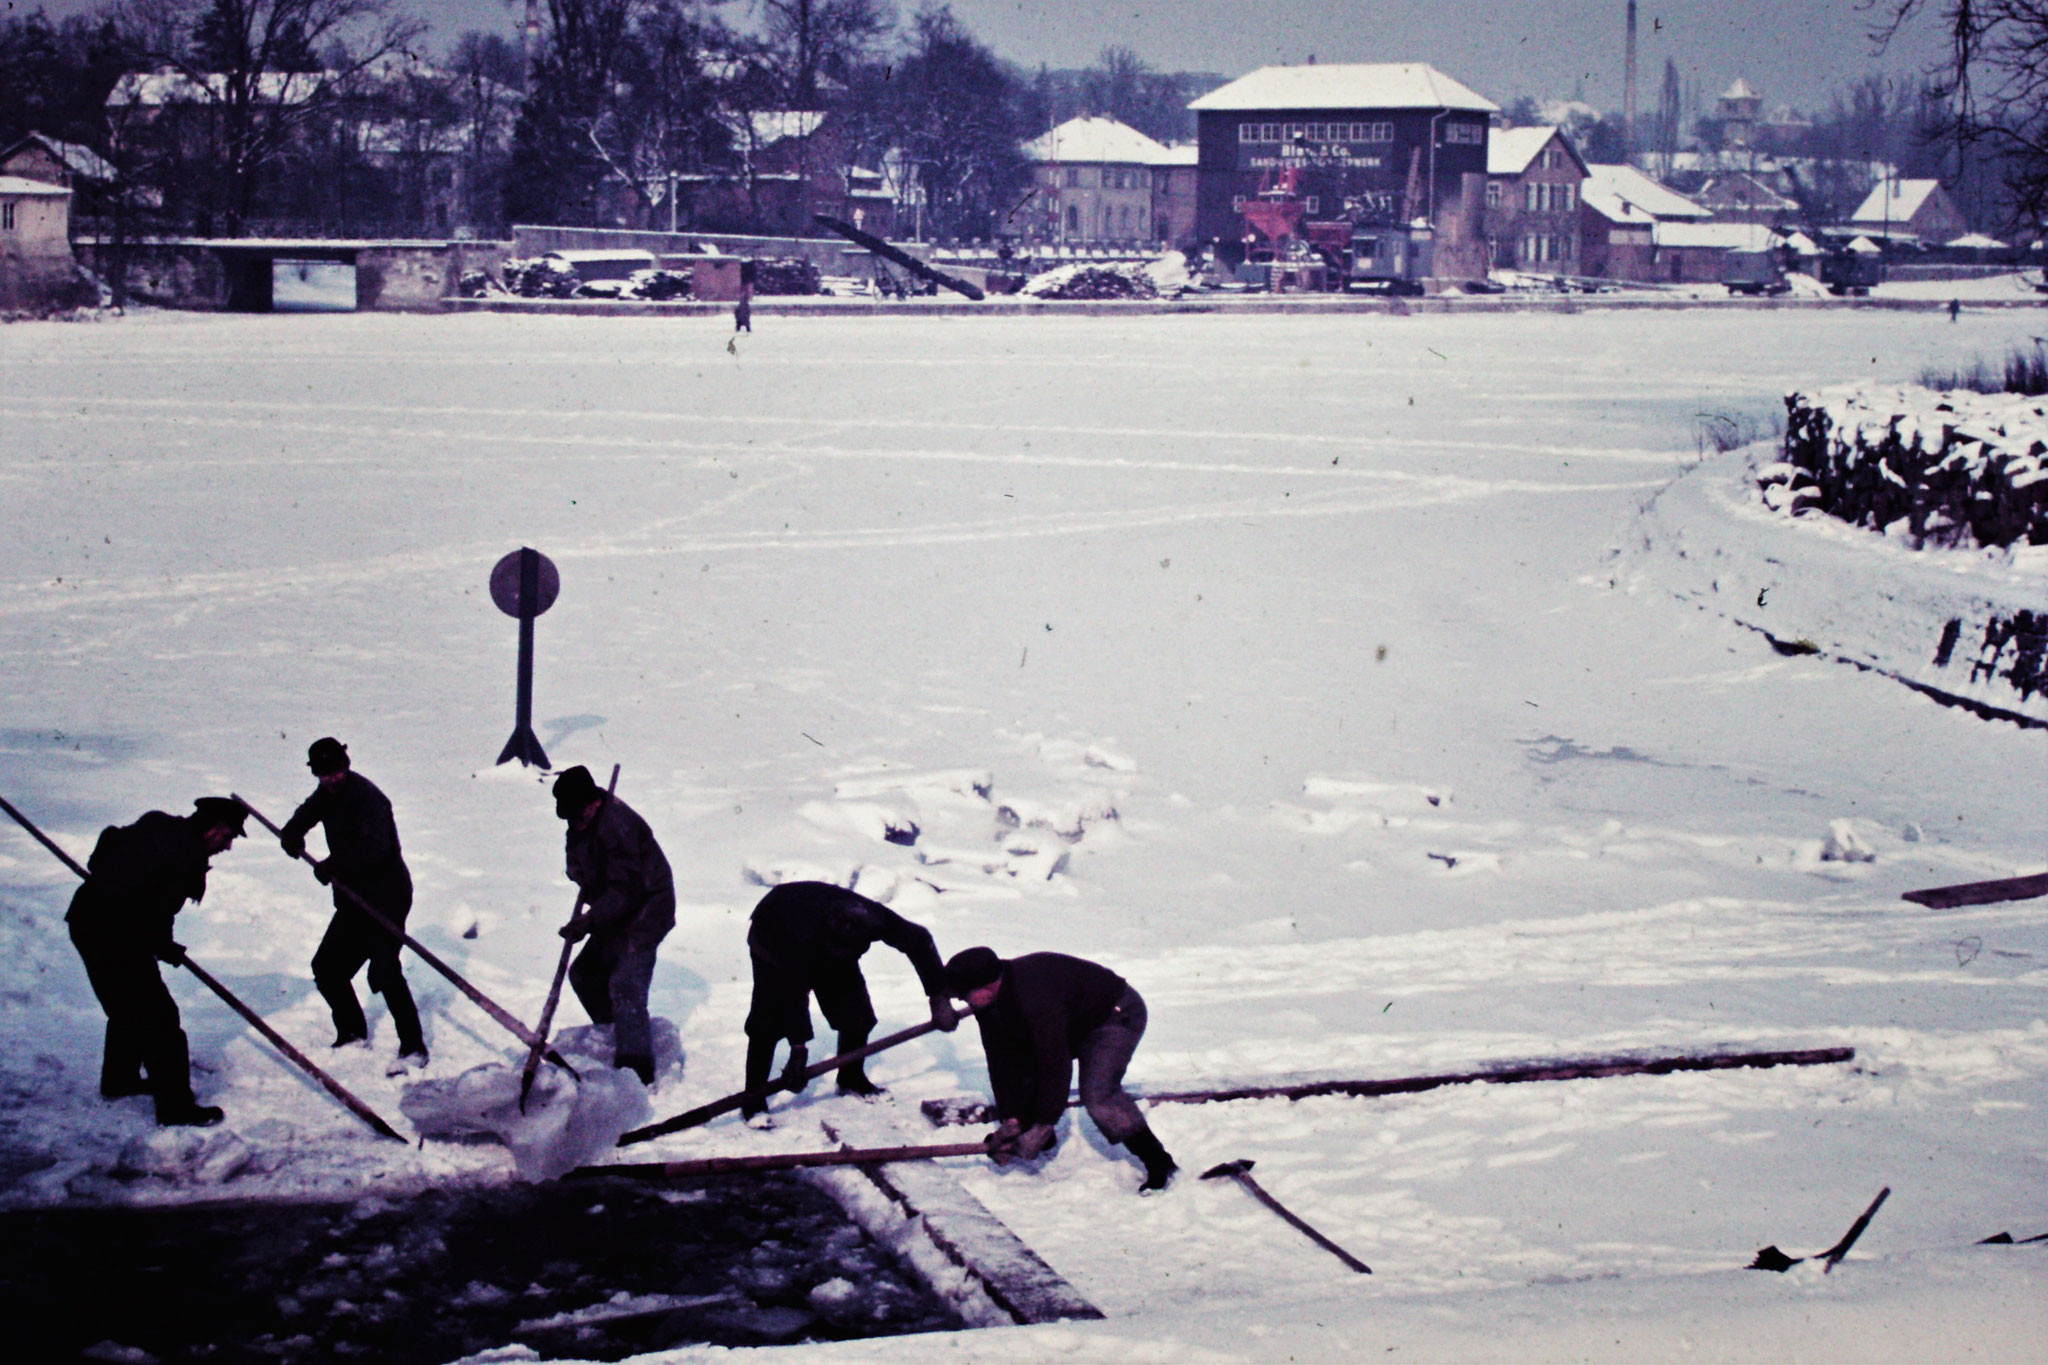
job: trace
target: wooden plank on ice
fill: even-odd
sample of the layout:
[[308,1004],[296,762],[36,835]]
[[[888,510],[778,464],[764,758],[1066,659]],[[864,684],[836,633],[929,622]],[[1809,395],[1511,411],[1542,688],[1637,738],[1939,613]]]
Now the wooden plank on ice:
[[2048,872],[2024,876],[1914,890],[1903,893],[1903,899],[1931,908],[1945,909],[2035,898],[2048,895]]
[[[1679,1054],[1632,1054],[1498,1064],[1470,1071],[1378,1079],[1332,1080],[1158,1093],[1133,1092],[1133,1097],[1152,1105],[1205,1103],[1278,1098],[1293,1100],[1329,1096],[1368,1097],[1419,1092],[1451,1085],[1478,1083],[1502,1084],[1598,1078],[1625,1075],[1660,1075],[1678,1072],[1828,1064],[1853,1060],[1854,1048],[1836,1047],[1791,1051]],[[992,1106],[974,1097],[926,1100],[920,1108],[934,1126],[967,1125],[994,1121]]]
[[[906,1218],[920,1220],[924,1237],[948,1261],[973,1281],[1000,1310],[1020,1325],[1101,1318],[1105,1315],[1085,1298],[942,1167],[922,1162],[883,1167],[871,1164],[856,1167]],[[829,1123],[825,1132],[836,1142],[842,1137]]]

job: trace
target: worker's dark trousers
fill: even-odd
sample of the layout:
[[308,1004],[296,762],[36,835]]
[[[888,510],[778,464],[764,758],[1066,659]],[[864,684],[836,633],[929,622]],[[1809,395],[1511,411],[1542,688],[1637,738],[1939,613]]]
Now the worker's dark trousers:
[[85,966],[89,981],[107,1017],[101,1080],[101,1094],[111,1097],[148,1092],[153,1096],[159,1117],[191,1107],[194,1102],[189,1073],[189,1049],[177,1006],[161,976],[157,960],[149,949],[124,938],[95,931],[72,920],[70,934]]
[[[403,1054],[426,1050],[420,1018],[400,964],[401,942],[351,903],[339,904],[311,963],[315,984],[329,1006],[339,1040],[367,1038],[367,1020],[352,984],[353,976],[368,963],[367,983],[372,991],[383,996],[397,1035],[398,1051]],[[409,887],[402,900],[371,901],[387,918],[402,929],[410,908]]]
[[617,1063],[629,1058],[653,1059],[649,1002],[658,945],[673,924],[672,893],[666,915],[651,902],[625,926],[593,932],[569,969],[570,982],[592,1023],[614,1027],[614,1058]]
[[1148,1125],[1122,1086],[1123,1075],[1147,1026],[1146,1004],[1135,990],[1127,987],[1107,1021],[1084,1037],[1078,1055],[1081,1102],[1108,1142],[1121,1145]]

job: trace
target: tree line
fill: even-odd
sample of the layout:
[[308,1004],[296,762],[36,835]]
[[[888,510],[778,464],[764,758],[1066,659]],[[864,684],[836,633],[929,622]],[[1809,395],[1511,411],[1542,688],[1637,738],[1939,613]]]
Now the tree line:
[[[0,18],[0,147],[34,131],[94,151],[112,171],[112,184],[79,184],[79,229],[103,234],[500,236],[511,222],[756,231],[774,228],[757,194],[765,143],[801,113],[833,134],[817,155],[879,174],[885,189],[915,202],[918,225],[931,236],[990,237],[1029,188],[1021,143],[1077,112],[1109,113],[1163,140],[1193,136],[1185,101],[1223,79],[1158,74],[1127,48],[1110,47],[1088,72],[1026,72],[1000,59],[940,3],[901,16],[887,0],[541,0],[539,42],[528,51],[510,33],[463,32],[436,52],[399,0],[112,0],[94,13],[52,21],[41,9]],[[735,187],[708,208],[678,190],[707,182]]]

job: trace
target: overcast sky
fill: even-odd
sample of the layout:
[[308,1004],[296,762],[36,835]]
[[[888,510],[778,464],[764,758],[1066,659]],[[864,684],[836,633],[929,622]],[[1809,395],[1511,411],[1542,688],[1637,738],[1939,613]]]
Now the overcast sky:
[[[1267,63],[1424,60],[1501,103],[1520,95],[1568,96],[1581,86],[1590,103],[1619,109],[1623,82],[1625,0],[1122,0],[951,0],[955,15],[1002,58],[1023,66],[1085,67],[1109,44],[1129,46],[1154,68],[1240,74]],[[1939,53],[1939,38],[1926,24],[1887,59],[1872,56],[1864,0],[1639,0],[1639,110],[1652,109],[1667,56],[1709,97],[1744,75],[1769,104],[1823,110],[1834,90],[1872,70],[1908,73]],[[434,27],[429,49],[437,53],[466,28],[513,32],[523,0],[398,0]],[[94,0],[41,0],[52,16],[95,9]],[[752,16],[753,0],[727,0],[728,14]],[[0,0],[9,14],[36,7],[35,0]],[[918,0],[896,0],[906,18]]]

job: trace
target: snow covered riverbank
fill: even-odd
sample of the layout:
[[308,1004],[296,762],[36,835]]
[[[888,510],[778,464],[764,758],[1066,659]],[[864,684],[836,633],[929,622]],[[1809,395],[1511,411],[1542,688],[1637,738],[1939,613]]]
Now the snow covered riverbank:
[[[1038,1173],[956,1162],[958,1181],[1109,1316],[1106,1322],[880,1344],[893,1360],[1187,1358],[1318,1358],[1355,1324],[1400,1326],[1402,1355],[1465,1356],[1492,1330],[1522,1358],[1595,1350],[1585,1324],[1625,1321],[1642,1351],[1828,1355],[1854,1322],[1901,1342],[1943,1302],[1964,1345],[2040,1340],[2041,1251],[1969,1244],[2047,1230],[2048,900],[1933,913],[1897,899],[1906,888],[2041,869],[2048,737],[1941,707],[1879,675],[1798,657],[1658,592],[1618,588],[1611,553],[1696,455],[1702,413],[1767,422],[1789,390],[2001,355],[2029,325],[2018,315],[1718,311],[1494,316],[782,319],[735,346],[722,319],[137,317],[103,326],[0,328],[0,529],[0,790],[81,855],[101,826],[233,788],[275,815],[306,792],[305,744],[333,732],[393,800],[419,891],[415,932],[517,1014],[536,1017],[572,896],[541,779],[490,765],[510,729],[513,628],[486,596],[490,564],[525,543],[561,565],[562,599],[538,624],[537,729],[553,760],[609,771],[667,845],[683,902],[653,996],[683,1046],[653,1098],[669,1114],[735,1087],[746,998],[745,916],[767,880],[853,877],[958,947],[1080,952],[1126,973],[1152,1008],[1133,1083],[1160,1090],[1258,1078],[1380,1076],[1647,1046],[1856,1047],[1854,1065],[1160,1109],[1154,1121],[1188,1172],[1164,1199],[1134,1199],[1135,1170],[1080,1122]],[[0,835],[0,1197],[12,1204],[341,1193],[510,1176],[503,1148],[385,1143],[277,1064],[234,1017],[174,976],[201,1076],[247,1155],[221,1183],[116,1175],[151,1139],[143,1106],[94,1096],[100,1018],[60,924],[71,875],[11,827]],[[328,912],[305,869],[255,839],[218,860],[208,900],[180,921],[193,954],[323,1062],[328,1024],[305,968]],[[972,1030],[913,1043],[873,1067],[895,1098],[862,1114],[930,1142],[915,1102],[986,1086]],[[647,1160],[807,1147],[850,1100],[808,1096],[768,1135],[727,1122],[652,1144]],[[448,986],[411,966],[441,1079],[515,1049]],[[1883,1185],[1895,1192],[1848,1262],[1822,1282],[1737,1271],[1760,1246],[1825,1247]],[[1204,1168],[1234,1158],[1376,1272],[1359,1278]],[[884,948],[868,964],[885,1028],[918,1017],[911,973]],[[396,1119],[382,1013],[373,1053],[340,1056],[342,1079]],[[1824,857],[1843,820],[1875,861]]]

